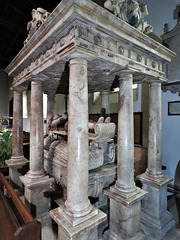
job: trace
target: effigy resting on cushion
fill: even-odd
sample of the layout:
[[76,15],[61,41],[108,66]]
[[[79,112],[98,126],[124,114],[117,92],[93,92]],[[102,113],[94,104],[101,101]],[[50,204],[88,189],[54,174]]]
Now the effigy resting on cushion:
[[[114,165],[115,159],[115,147],[113,138],[114,138],[116,130],[116,125],[110,121],[112,120],[109,117],[105,119],[102,116],[97,122],[89,121],[89,128],[94,130],[94,133],[89,133],[89,172],[90,170],[89,179],[89,196],[96,197],[102,193],[103,188],[108,186],[114,182],[116,174],[116,166]],[[68,151],[68,143],[67,139],[68,131],[68,125],[67,120],[63,122],[63,124],[67,126],[65,127],[66,131],[62,131],[62,124],[60,131],[50,131],[48,136],[44,140],[44,159],[45,169],[49,174],[55,178],[56,182],[66,189],[67,183],[67,173]],[[58,129],[58,125],[54,126],[53,124],[53,128]],[[59,123],[62,123],[59,119]]]

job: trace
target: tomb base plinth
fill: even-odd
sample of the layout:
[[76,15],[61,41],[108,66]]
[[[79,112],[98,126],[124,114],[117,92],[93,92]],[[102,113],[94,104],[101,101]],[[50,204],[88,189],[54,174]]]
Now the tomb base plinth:
[[29,161],[22,156],[18,157],[13,157],[12,155],[12,158],[6,161],[6,163],[9,168],[10,183],[11,183],[13,187],[23,188],[21,187],[23,187],[22,183],[19,178],[21,176],[25,174],[25,170],[24,172],[23,167],[27,164],[28,164]]
[[51,185],[54,181],[54,179],[47,176],[40,178],[34,179],[36,178],[29,178],[28,175],[25,175],[20,177],[21,182],[24,184],[24,190],[25,204],[27,208],[33,217],[37,218],[41,223],[42,225],[42,240],[49,240],[53,239],[52,224],[52,220],[49,216],[49,211],[51,204],[48,194],[49,189],[50,191]]
[[143,240],[145,239],[145,235],[141,232],[141,201],[147,194],[147,192],[138,188],[136,190],[133,196],[132,194],[129,198],[125,198],[124,195],[122,196],[115,187],[111,187],[110,189],[105,191],[110,200],[110,223],[109,230],[104,233],[103,238],[105,240]]
[[47,176],[41,178],[35,179],[34,178],[32,179],[26,175],[20,177],[21,182],[25,185],[24,186],[25,203],[28,209],[34,217],[38,218],[45,214],[45,213],[49,211],[50,205],[50,199],[46,193],[50,190],[50,186],[54,181],[54,179]]
[[151,176],[147,176],[149,175],[145,173],[143,174],[142,174],[137,177],[141,182],[143,186],[143,189],[148,192],[148,196],[143,199],[142,202],[142,207],[141,220],[143,225],[142,227],[146,235],[152,237],[152,239],[156,239],[160,240],[161,239],[175,226],[175,222],[172,215],[168,210],[167,212],[167,184],[172,181],[172,178],[168,177],[169,176],[164,175],[159,178],[152,178]]
[[102,212],[98,209],[93,206],[91,212],[87,215],[83,217],[77,218],[78,219],[72,218],[71,221],[64,211],[64,207],[65,206],[61,205],[59,207],[51,211],[50,210],[50,215],[58,225],[58,240],[88,240],[92,239],[94,240],[98,240],[98,226],[107,219],[106,214]]

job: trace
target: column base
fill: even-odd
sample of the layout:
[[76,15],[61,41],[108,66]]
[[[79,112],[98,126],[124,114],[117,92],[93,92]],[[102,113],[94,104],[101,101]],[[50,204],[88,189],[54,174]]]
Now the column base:
[[143,224],[143,229],[147,235],[152,237],[152,239],[156,239],[160,240],[161,239],[175,226],[175,222],[172,215],[168,210],[167,212],[167,184],[173,180],[169,177],[165,175],[163,177],[157,179],[157,178],[153,179],[148,176],[145,173],[138,176],[137,175],[137,179],[141,181],[143,186],[143,189],[147,191],[149,193],[147,197],[143,199],[142,204],[142,211],[141,216],[142,214],[141,220]]
[[21,176],[25,174],[26,170],[23,169],[24,166],[28,163],[30,162],[28,160],[23,157],[25,156],[20,156],[18,157],[13,157],[9,160],[6,161],[7,166],[9,167],[9,171],[10,181],[11,185],[16,188],[16,187],[20,188],[24,187],[23,186],[19,178]]
[[29,170],[26,174],[29,179],[37,179],[35,180],[45,177],[47,175],[46,171],[32,172],[34,171]]
[[40,222],[41,222],[41,240],[52,240],[54,239],[53,235],[52,222],[52,218],[49,216],[49,212],[44,215],[36,219]]
[[91,210],[87,215],[80,217],[73,217],[72,215],[72,217],[68,215],[64,212],[64,207],[62,208],[59,207],[59,214],[63,215],[66,220],[71,224],[72,224],[73,227],[78,225],[83,222],[84,222],[89,219],[93,217],[98,214],[98,210],[96,208],[92,207],[91,206]]
[[160,219],[156,219],[151,216],[146,214],[142,212],[142,228],[144,232],[147,237],[147,239],[154,239],[158,240],[163,239],[163,238],[168,232],[174,228],[176,223],[175,222],[172,217],[172,215],[171,213],[167,211],[167,213]]
[[67,221],[67,217],[63,210],[64,206],[60,206],[60,207],[50,211],[50,215],[58,225],[58,240],[86,240],[90,239],[97,240],[98,238],[98,225],[106,220],[107,218],[106,214],[102,212],[98,209],[93,206],[92,205],[92,210],[90,214],[87,214],[90,216],[85,216],[76,220],[76,223],[79,222],[77,225],[73,226],[73,221],[74,219],[70,221],[69,218]]
[[110,199],[110,224],[109,229],[108,231],[104,233],[103,239],[122,240],[138,240],[145,239],[144,235],[141,231],[141,201],[147,194],[147,192],[141,189],[137,188],[136,193],[136,194],[128,198],[124,197],[120,195],[115,187],[111,187],[110,189],[105,191],[105,195],[106,193]]
[[103,240],[125,240],[123,239],[130,240],[144,240],[146,239],[146,235],[145,237],[144,233],[140,232],[135,235],[134,237],[130,238],[126,237],[128,238],[121,238],[121,236],[119,236],[115,233],[110,230],[109,230],[105,232],[103,236]]
[[49,212],[50,205],[50,201],[49,197],[45,195],[45,192],[48,192],[50,188],[50,183],[51,185],[54,181],[54,179],[47,176],[41,178],[35,179],[28,178],[28,175],[27,175],[19,177],[21,181],[24,185],[25,191],[25,202],[26,206],[30,212],[31,212],[32,216],[37,218],[42,216]]

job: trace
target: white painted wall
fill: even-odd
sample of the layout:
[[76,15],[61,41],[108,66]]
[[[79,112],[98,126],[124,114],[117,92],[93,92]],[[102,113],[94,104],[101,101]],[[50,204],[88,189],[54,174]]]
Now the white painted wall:
[[[59,114],[64,115],[65,109],[64,99],[65,95],[63,94],[57,94],[55,97],[55,104],[54,111],[54,115],[57,114]],[[23,130],[27,132],[30,132],[30,102],[31,100],[30,91],[28,91],[28,97],[27,95],[28,101],[28,116],[27,118],[23,118]],[[44,134],[46,131],[46,124],[44,124]]]
[[65,95],[63,94],[57,94],[55,97],[55,101],[54,114],[59,114],[64,115],[65,109]]
[[163,126],[162,137],[163,141],[162,142],[162,154],[163,164],[167,166],[167,170],[164,172],[169,176],[174,177],[175,171],[178,163],[180,159],[180,142],[179,138],[180,134],[180,116],[168,116],[168,102],[171,101],[180,101],[180,96],[179,98],[178,94],[173,94],[169,92],[163,92],[162,95],[162,122]]

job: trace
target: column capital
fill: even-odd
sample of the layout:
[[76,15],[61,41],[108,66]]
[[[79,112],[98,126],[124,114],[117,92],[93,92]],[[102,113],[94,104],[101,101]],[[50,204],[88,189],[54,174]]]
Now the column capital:
[[18,93],[16,94],[20,93],[19,94],[26,90],[28,90],[21,87],[17,86],[19,87],[11,87],[10,90],[14,92],[12,93]]
[[16,90],[18,89],[13,89],[13,93],[14,95],[17,94],[17,95],[22,94],[22,91]]
[[74,57],[70,59],[69,62],[69,67],[76,64],[80,65],[84,65],[87,66],[87,58],[79,57]]
[[43,85],[43,81],[38,79],[39,80],[33,79],[31,81],[31,85],[37,85],[42,86]]
[[161,83],[159,82],[152,82],[148,85],[151,87],[161,87]]
[[127,79],[128,81],[129,78],[133,78],[133,73],[135,73],[131,70],[125,69],[126,70],[121,70],[118,75],[119,77],[119,81],[123,80],[121,79],[126,80]]
[[109,95],[110,94],[110,90],[103,90],[99,93],[102,95]]

